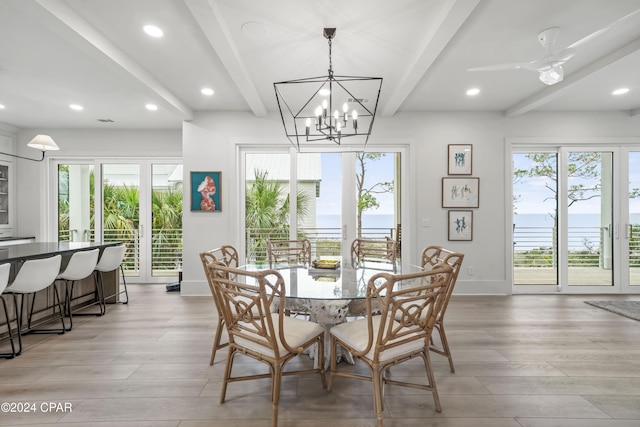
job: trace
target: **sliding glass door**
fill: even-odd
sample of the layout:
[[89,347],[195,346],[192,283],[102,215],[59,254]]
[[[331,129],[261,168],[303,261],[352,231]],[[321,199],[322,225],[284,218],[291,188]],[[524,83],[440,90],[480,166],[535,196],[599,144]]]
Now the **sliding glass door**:
[[620,266],[614,266],[615,251],[614,244],[614,227],[618,227],[614,220],[614,205],[618,210],[620,190],[616,195],[613,179],[614,169],[614,152],[609,150],[567,149],[563,151],[563,168],[566,180],[566,187],[563,192],[566,216],[566,227],[563,227],[561,236],[566,242],[566,279],[567,291],[574,292],[578,290],[585,292],[610,292],[614,285],[614,272]]
[[313,256],[340,256],[348,258],[352,239],[360,235],[364,237],[400,239],[401,215],[399,194],[401,154],[397,152],[360,153],[344,152],[299,153],[288,150],[281,152],[257,152],[249,150],[242,153],[245,198],[243,209],[245,216],[245,255],[248,262],[263,262],[266,258],[266,240],[278,238],[294,239],[304,237],[311,239]]
[[182,265],[182,167],[178,162],[128,161],[115,160],[86,162],[88,161],[57,161],[57,222],[53,225],[58,241],[117,241],[126,243],[127,250],[123,264],[127,280],[132,282],[163,283],[175,281]]
[[638,245],[638,235],[640,218],[640,157],[638,152],[618,147],[591,147],[587,146],[529,150],[514,150],[512,155],[513,173],[512,199],[513,273],[514,292],[612,293],[640,291]]
[[623,287],[624,291],[640,292],[640,151],[628,151],[628,182],[626,199],[628,207],[628,216],[622,221],[623,225],[623,229],[620,234],[624,244],[623,249],[627,255],[628,264],[626,269],[628,280],[624,282],[629,284],[628,288]]

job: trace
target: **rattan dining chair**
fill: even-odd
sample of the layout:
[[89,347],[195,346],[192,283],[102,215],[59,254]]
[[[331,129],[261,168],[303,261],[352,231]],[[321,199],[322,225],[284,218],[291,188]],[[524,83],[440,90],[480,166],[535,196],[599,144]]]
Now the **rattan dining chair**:
[[292,240],[279,240],[271,239],[267,240],[267,255],[269,263],[269,267],[272,268],[277,264],[284,264],[292,266],[298,265],[310,267],[311,265],[311,244],[310,240],[305,238],[306,239]]
[[[387,272],[380,272],[370,278],[367,285],[366,298],[367,317],[330,328],[331,356],[331,364],[328,390],[331,391],[335,377],[343,377],[368,381],[372,382],[374,403],[378,427],[383,426],[384,394],[384,385],[394,385],[421,389],[432,392],[436,412],[442,412],[429,354],[429,341],[438,315],[442,307],[452,271],[450,266],[442,264],[430,270],[407,274],[394,274]],[[403,382],[399,378],[391,379],[387,374],[390,367],[411,359],[418,356],[423,359],[428,384],[417,383],[412,376]],[[371,371],[369,376],[351,370],[337,370],[336,357],[339,345],[350,352],[353,357],[359,359]]]
[[[229,267],[238,267],[239,263],[238,253],[235,247],[228,245],[223,246],[204,252],[200,253],[200,258],[206,275],[207,273],[207,265],[213,262],[220,262]],[[218,321],[215,333],[213,345],[210,360],[210,365],[213,365],[217,350],[228,346],[228,342],[222,342],[222,336],[225,328],[224,323],[224,318],[222,314],[220,302],[218,300],[212,282],[208,280],[210,289],[218,316]],[[208,274],[206,279],[209,279]]]
[[432,268],[441,263],[446,263],[452,267],[451,283],[447,288],[447,292],[442,309],[436,321],[434,327],[438,332],[442,348],[435,347],[433,339],[430,340],[430,350],[435,353],[442,355],[448,358],[451,372],[455,373],[454,365],[451,352],[446,335],[444,325],[444,316],[452,295],[462,263],[464,258],[464,254],[450,251],[439,246],[428,246],[422,251],[421,263],[422,267],[426,269]]
[[[283,309],[272,313],[272,307],[285,307],[285,282],[277,270],[250,271],[228,267],[219,262],[214,261],[207,265],[207,274],[220,302],[229,338],[229,349],[219,402],[224,404],[228,383],[265,378],[271,378],[272,426],[277,426],[282,376],[316,373],[320,375],[323,388],[326,388],[324,361],[324,327],[312,322],[286,316]],[[236,355],[245,355],[269,366],[269,374],[257,374],[233,375],[233,365]],[[285,370],[287,363],[315,344],[318,362],[315,368]]]

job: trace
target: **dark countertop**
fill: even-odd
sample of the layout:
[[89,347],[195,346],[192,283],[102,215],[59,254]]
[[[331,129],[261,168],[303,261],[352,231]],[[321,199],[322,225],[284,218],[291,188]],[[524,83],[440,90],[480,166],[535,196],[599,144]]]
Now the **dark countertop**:
[[35,239],[35,236],[29,236],[27,237],[4,237],[0,238],[0,242],[6,241],[19,240],[24,240]]
[[17,261],[23,259],[38,258],[74,252],[81,250],[106,247],[120,244],[120,242],[99,243],[95,242],[34,242],[0,247],[0,263]]

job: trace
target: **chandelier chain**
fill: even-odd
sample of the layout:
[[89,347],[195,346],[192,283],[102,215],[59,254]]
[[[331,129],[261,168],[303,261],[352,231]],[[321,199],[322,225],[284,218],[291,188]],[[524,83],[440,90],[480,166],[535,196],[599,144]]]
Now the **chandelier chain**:
[[332,38],[330,37],[328,38],[329,52],[329,67],[328,72],[331,77],[333,76],[332,63]]

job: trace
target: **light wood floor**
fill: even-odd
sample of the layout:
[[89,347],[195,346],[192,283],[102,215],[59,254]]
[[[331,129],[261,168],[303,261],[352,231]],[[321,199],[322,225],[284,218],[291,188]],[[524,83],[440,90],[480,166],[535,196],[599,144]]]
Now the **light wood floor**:
[[[436,414],[431,395],[418,390],[389,387],[385,395],[385,426],[494,427],[640,427],[640,322],[584,304],[585,299],[616,299],[610,296],[519,295],[506,297],[486,296],[454,296],[446,320],[457,372],[451,375],[444,357],[432,355],[443,411]],[[269,381],[230,384],[225,404],[218,403],[226,350],[212,368],[208,363],[216,317],[209,297],[182,297],[157,285],[130,285],[130,304],[109,306],[106,317],[75,317],[73,331],[61,336],[27,336],[25,353],[13,360],[0,360],[0,402],[36,403],[35,413],[0,413],[0,425],[113,426],[214,426],[253,427],[270,425]],[[332,394],[322,390],[318,376],[286,377],[280,405],[280,426],[375,426],[370,383],[337,378]],[[422,376],[418,361],[392,368],[392,376]],[[262,365],[240,358],[235,367],[251,371],[263,370]],[[43,411],[42,402],[54,402],[54,409]],[[298,363],[311,363],[305,355]],[[346,365],[341,368],[358,369],[363,367]]]

